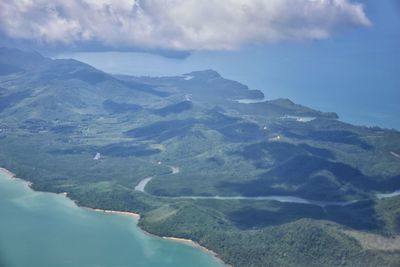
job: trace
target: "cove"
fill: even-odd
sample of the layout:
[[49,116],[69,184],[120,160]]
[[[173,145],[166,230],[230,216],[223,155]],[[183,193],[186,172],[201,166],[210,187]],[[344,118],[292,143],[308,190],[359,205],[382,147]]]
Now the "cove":
[[23,267],[27,266],[36,267],[50,266],[121,267],[219,267],[224,266],[215,257],[197,248],[178,242],[148,235],[137,226],[137,219],[127,215],[98,212],[78,207],[73,201],[62,195],[32,191],[24,181],[12,178],[10,174],[0,170],[0,267]]

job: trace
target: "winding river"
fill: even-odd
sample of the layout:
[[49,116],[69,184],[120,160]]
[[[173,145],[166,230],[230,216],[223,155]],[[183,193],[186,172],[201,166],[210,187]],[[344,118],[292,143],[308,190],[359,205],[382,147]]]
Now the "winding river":
[[[201,200],[205,200],[209,199],[214,200],[242,200],[265,201],[265,200],[276,201],[286,203],[291,203],[311,205],[322,207],[331,206],[345,206],[353,204],[361,201],[366,199],[359,200],[345,201],[324,201],[312,200],[294,196],[259,196],[255,197],[239,196],[179,196],[175,197],[163,196],[151,196],[166,199],[182,199]],[[145,190],[146,185],[154,178],[152,177],[147,177],[140,181],[134,190],[148,194]],[[378,193],[374,195],[379,199],[394,197],[400,195],[400,189],[390,193]],[[166,165],[172,170],[169,174],[176,174],[180,172],[180,168]]]

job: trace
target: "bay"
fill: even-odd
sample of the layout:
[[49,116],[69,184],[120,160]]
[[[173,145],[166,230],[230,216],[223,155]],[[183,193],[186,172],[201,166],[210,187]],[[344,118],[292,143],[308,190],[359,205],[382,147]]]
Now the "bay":
[[0,171],[0,266],[9,267],[78,266],[91,267],[122,266],[143,267],[185,267],[189,266],[198,267],[219,267],[223,266],[215,257],[195,247],[178,242],[149,235],[142,231],[137,225],[137,221],[134,217],[126,215],[98,212],[78,207],[74,202],[63,195],[32,191],[23,180],[14,179],[7,173]]

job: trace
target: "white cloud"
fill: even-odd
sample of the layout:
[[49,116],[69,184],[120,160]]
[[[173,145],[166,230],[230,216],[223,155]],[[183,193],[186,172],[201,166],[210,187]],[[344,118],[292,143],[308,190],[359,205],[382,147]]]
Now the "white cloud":
[[209,50],[234,49],[246,44],[272,42],[286,40],[326,39],[337,29],[355,26],[369,26],[370,22],[364,12],[362,5],[348,0],[53,0],[8,0],[0,2],[0,30],[10,38],[34,40],[46,44],[79,44],[91,42],[110,47],[138,47],[154,49],[196,50],[200,49]]

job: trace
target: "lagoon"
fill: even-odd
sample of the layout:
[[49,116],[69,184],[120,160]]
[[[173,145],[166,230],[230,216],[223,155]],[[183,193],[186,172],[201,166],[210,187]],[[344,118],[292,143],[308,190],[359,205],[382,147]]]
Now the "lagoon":
[[135,267],[219,267],[223,266],[215,257],[197,248],[175,241],[159,238],[145,233],[137,225],[137,220],[131,216],[99,212],[78,207],[74,202],[63,195],[32,191],[23,180],[15,179],[5,172],[0,171],[0,267],[7,267],[79,266],[92,267],[122,267],[126,266]]

